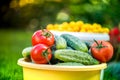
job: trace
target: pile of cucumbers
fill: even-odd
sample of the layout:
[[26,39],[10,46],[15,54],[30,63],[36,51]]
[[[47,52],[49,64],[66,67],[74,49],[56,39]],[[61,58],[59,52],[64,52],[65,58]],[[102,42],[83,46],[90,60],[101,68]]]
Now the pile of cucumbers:
[[63,34],[60,36],[55,35],[55,45],[51,47],[52,52],[53,56],[52,60],[51,58],[51,63],[57,65],[73,65],[71,66],[78,65],[83,65],[81,66],[86,65],[94,65],[99,64],[99,61],[98,61],[92,57],[93,56],[89,54],[89,47],[85,42],[81,41],[78,37],[68,34]]

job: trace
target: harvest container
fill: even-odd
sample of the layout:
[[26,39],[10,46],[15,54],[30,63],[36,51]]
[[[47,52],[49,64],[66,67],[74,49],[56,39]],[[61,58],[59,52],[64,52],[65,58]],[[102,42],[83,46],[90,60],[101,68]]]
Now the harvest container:
[[108,66],[106,65],[108,64],[104,63],[97,65],[81,66],[61,66],[55,65],[41,64],[37,64],[30,62],[25,62],[23,58],[20,58],[18,61],[18,65],[22,66],[23,68],[23,76],[24,78],[22,79],[27,80],[104,80],[102,79],[103,77],[103,70]]

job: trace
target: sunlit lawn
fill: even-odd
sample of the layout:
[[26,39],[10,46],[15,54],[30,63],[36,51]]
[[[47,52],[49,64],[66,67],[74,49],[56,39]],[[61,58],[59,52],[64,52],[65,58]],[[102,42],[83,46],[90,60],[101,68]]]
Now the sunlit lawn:
[[0,80],[22,80],[23,76],[22,78],[22,67],[18,66],[17,64],[17,60],[22,57],[21,53],[22,49],[28,46],[31,46],[31,36],[32,32],[21,31],[15,30],[0,30]]

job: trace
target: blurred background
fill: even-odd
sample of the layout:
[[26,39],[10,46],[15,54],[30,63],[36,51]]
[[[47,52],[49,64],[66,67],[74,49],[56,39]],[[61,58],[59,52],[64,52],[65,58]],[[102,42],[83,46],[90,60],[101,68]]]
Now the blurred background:
[[21,51],[26,47],[31,46],[31,36],[35,30],[39,29],[44,28],[49,24],[56,24],[64,22],[77,21],[81,20],[87,23],[97,23],[112,30],[115,28],[119,29],[114,31],[115,34],[111,36],[110,42],[113,44],[114,48],[114,56],[108,64],[108,68],[105,71],[104,80],[119,80],[120,76],[120,62],[119,64],[120,58],[120,28],[119,30],[120,24],[120,0],[0,0],[0,49],[0,80],[22,80],[22,68],[17,65],[17,61],[21,56],[22,58]]

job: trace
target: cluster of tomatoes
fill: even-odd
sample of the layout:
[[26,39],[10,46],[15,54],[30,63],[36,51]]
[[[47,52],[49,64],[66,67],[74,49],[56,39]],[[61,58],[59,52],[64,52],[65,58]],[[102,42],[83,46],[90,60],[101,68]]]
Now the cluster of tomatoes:
[[31,51],[30,56],[33,62],[40,64],[45,64],[49,62],[52,57],[52,52],[50,48],[53,44],[54,46],[54,35],[49,31],[45,29],[41,30],[39,30],[35,32],[32,36],[32,46],[33,46]]

